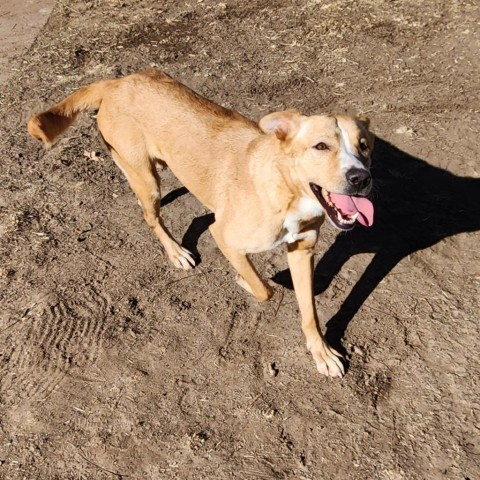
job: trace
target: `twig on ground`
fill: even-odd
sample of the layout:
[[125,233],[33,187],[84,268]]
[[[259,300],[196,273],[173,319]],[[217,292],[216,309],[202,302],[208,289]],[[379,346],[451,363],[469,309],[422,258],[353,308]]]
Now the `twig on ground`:
[[278,304],[275,310],[274,315],[274,317],[275,319],[281,306],[284,298],[284,289],[281,289],[281,296]]

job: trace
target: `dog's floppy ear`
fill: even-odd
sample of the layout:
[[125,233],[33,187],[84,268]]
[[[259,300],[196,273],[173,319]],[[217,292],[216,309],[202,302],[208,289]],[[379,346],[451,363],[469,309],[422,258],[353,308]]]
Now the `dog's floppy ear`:
[[286,110],[288,111],[275,112],[264,116],[259,122],[259,126],[262,131],[267,134],[274,133],[279,140],[285,140],[294,136],[299,131],[301,115],[297,110]]
[[362,115],[358,115],[357,114],[356,119],[366,130],[369,130],[370,124],[370,120],[369,118]]
[[370,124],[370,119],[366,117],[361,115],[357,115],[356,117],[356,121],[364,128],[366,134],[369,141],[370,149],[372,152],[374,144],[375,140],[375,135],[369,130]]

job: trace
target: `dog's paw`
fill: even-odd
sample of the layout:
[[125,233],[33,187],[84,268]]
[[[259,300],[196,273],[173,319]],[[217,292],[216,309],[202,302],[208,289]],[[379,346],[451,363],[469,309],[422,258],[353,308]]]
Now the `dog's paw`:
[[344,358],[337,351],[329,346],[326,342],[319,338],[309,345],[306,346],[310,351],[315,361],[318,371],[322,374],[333,378],[337,377],[342,378],[345,372],[343,363],[341,359]]
[[268,284],[264,284],[264,291],[262,292],[257,296],[256,297],[259,302],[267,301],[268,300],[273,296],[274,292],[274,291]]
[[172,244],[171,250],[167,252],[170,259],[176,268],[179,268],[185,270],[189,270],[195,267],[196,264],[194,259],[193,254],[186,249],[175,243],[176,244]]
[[272,289],[269,285],[264,283],[261,289],[254,291],[244,278],[238,275],[236,279],[236,283],[243,288],[248,292],[255,296],[256,299],[260,302],[266,301],[271,298],[274,293]]

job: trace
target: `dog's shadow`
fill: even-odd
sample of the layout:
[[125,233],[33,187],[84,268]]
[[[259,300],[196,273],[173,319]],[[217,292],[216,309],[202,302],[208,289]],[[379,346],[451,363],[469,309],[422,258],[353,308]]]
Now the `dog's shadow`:
[[[432,166],[420,159],[413,157],[377,137],[374,154],[372,172],[375,188],[373,198],[375,209],[375,222],[372,228],[359,227],[350,232],[340,234],[316,265],[314,279],[315,296],[326,290],[332,280],[349,258],[360,253],[374,253],[373,259],[351,291],[337,313],[328,321],[326,336],[330,344],[346,353],[341,344],[341,340],[350,321],[376,287],[403,258],[416,251],[430,247],[446,237],[460,233],[480,230],[480,180],[467,177],[459,177],[445,170]],[[275,275],[273,280],[288,288],[292,288],[290,273],[286,270]]]
[[[198,242],[200,237],[214,221],[214,213],[209,213],[196,218],[193,220],[182,238],[181,245],[192,253],[196,259],[197,265],[201,263],[201,257],[198,248]],[[185,187],[180,187],[170,192],[161,199],[161,207],[163,207],[174,201],[179,197],[189,193],[189,190]]]

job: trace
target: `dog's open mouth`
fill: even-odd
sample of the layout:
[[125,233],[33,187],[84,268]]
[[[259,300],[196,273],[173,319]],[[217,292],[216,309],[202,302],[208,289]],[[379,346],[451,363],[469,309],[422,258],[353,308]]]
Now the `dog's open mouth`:
[[369,227],[373,225],[373,218],[374,208],[372,203],[366,197],[353,196],[331,193],[314,183],[310,183],[310,187],[329,217],[333,224],[338,228],[342,230],[349,230],[353,228],[356,221],[365,226]]

